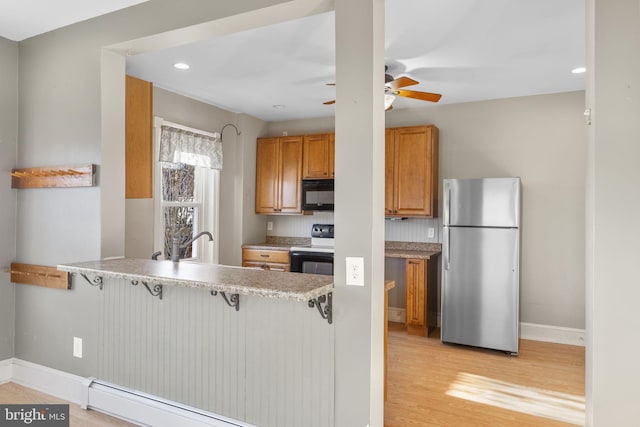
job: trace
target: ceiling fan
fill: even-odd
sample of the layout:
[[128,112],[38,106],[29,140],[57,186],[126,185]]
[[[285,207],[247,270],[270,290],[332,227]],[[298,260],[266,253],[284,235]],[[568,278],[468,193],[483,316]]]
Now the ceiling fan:
[[[401,77],[397,79],[387,73],[388,67],[385,65],[385,83],[384,87],[385,101],[385,111],[391,110],[396,96],[400,96],[410,98],[432,102],[438,102],[442,95],[434,93],[416,91],[401,89],[402,88],[419,84],[419,82],[408,77]],[[331,105],[335,103],[335,99],[322,103],[326,105]],[[330,83],[326,85],[334,86],[336,83]]]

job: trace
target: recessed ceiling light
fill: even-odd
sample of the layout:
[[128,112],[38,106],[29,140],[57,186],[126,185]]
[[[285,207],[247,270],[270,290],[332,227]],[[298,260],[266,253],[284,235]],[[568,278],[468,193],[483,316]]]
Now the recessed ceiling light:
[[189,69],[191,67],[188,64],[184,63],[175,63],[174,66],[175,68],[183,70]]
[[273,105],[272,108],[277,109],[284,109],[288,107],[286,105],[276,104],[277,105]]
[[587,72],[585,67],[578,67],[573,69],[570,71],[574,74],[579,74]]

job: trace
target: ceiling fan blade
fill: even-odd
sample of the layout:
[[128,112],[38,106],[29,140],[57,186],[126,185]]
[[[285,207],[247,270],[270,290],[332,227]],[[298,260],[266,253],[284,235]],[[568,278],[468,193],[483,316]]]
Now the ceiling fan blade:
[[394,95],[423,100],[423,101],[438,102],[442,95],[440,94],[424,92],[414,91],[408,90],[404,90],[400,89],[402,90],[397,90],[393,92]]
[[335,104],[336,101],[335,100],[331,100],[329,101],[323,102],[324,105],[330,105]]
[[399,78],[394,80],[388,83],[385,85],[389,87],[393,90],[404,87],[415,85],[419,83],[419,82],[408,77],[401,77]]

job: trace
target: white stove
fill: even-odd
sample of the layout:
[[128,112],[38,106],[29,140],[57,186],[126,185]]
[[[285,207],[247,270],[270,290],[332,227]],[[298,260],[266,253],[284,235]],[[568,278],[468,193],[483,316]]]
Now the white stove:
[[335,253],[335,247],[334,238],[321,238],[312,237],[310,245],[295,246],[290,249],[292,251],[315,252],[330,253]]
[[311,237],[311,244],[291,247],[290,252],[291,272],[323,274],[333,274],[334,240],[334,228],[333,224],[314,224],[312,228]]

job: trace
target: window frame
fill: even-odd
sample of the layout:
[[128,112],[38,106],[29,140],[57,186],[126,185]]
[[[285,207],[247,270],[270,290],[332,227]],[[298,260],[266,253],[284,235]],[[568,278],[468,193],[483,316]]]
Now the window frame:
[[154,134],[153,148],[154,152],[153,171],[154,205],[153,215],[154,223],[154,248],[160,248],[164,255],[164,207],[176,206],[195,207],[199,210],[194,216],[194,234],[203,231],[210,231],[215,239],[210,243],[206,237],[202,237],[193,243],[192,247],[194,256],[182,260],[188,262],[211,263],[217,264],[219,260],[219,192],[220,171],[207,168],[195,167],[195,199],[201,199],[193,202],[163,202],[162,197],[162,168],[159,159],[159,147],[161,136],[161,127],[165,125],[195,133],[203,134],[207,136],[214,137],[213,133],[170,122],[156,116],[154,120]]

